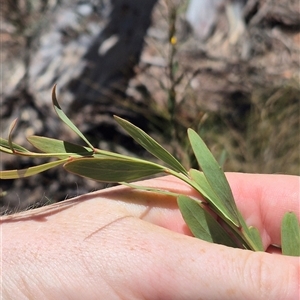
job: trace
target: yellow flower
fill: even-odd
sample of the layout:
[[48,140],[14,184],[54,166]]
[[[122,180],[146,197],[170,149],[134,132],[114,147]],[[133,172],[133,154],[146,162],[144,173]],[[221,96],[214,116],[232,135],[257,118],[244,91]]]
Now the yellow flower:
[[177,39],[176,36],[172,36],[170,39],[170,43],[173,45],[174,45],[177,43]]

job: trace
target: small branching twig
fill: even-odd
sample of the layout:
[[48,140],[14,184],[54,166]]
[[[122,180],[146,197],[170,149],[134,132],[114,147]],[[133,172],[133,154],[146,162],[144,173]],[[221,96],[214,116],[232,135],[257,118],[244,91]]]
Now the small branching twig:
[[[154,163],[149,161],[95,148],[64,113],[60,107],[56,97],[55,86],[52,93],[52,100],[55,111],[61,120],[85,142],[86,146],[75,145],[69,142],[45,137],[35,136],[28,137],[28,141],[41,152],[30,151],[12,141],[12,131],[15,127],[16,121],[12,124],[8,139],[0,139],[0,151],[16,156],[39,157],[47,157],[55,160],[39,165],[20,170],[0,171],[0,179],[9,179],[20,178],[34,175],[60,165],[67,171],[91,179],[104,182],[122,183],[141,190],[170,195],[169,191],[133,185],[128,182],[161,173],[173,175],[188,184],[202,196],[203,201],[191,198],[185,195],[176,194],[178,205],[185,221],[195,237],[211,242],[256,251],[264,251],[260,233],[256,228],[247,225],[237,208],[229,185],[224,173],[199,135],[192,129],[188,129],[188,138],[197,161],[202,171],[194,169],[186,170],[176,158],[142,130],[124,119],[115,116],[116,122],[138,143],[150,153],[161,160],[163,164]],[[300,228],[295,213],[287,212],[283,218],[281,233],[283,254],[295,256],[300,256]],[[217,218],[212,217],[216,214]]]

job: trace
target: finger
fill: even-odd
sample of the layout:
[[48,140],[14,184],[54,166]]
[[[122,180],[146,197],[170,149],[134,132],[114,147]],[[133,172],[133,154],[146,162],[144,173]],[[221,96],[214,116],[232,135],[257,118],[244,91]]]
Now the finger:
[[270,244],[280,244],[280,230],[282,219],[285,213],[289,211],[295,212],[299,219],[300,177],[287,175],[248,174],[234,173],[226,173],[227,177],[231,187],[236,202],[239,209],[246,220],[247,224],[257,227],[260,231],[263,237],[264,242],[267,246]]
[[[232,189],[235,200],[239,209],[246,220],[247,224],[258,228],[262,236],[265,248],[268,248],[270,244],[280,244],[280,227],[283,214],[287,211],[293,211],[299,215],[299,177],[295,176],[279,175],[264,175],[254,174],[226,173]],[[120,207],[125,205],[128,213],[146,220],[153,223],[177,232],[188,234],[190,233],[178,209],[176,201],[173,197],[164,196],[157,194],[134,190],[126,187],[121,186],[90,194],[80,197],[81,201],[95,198],[99,196],[105,197],[110,200],[118,201]],[[178,193],[199,197],[199,195],[189,186],[173,176],[166,176],[158,178],[144,181],[137,183],[146,186],[157,188],[164,189]]]
[[[293,211],[299,216],[299,200],[300,188],[298,176],[280,175],[247,174],[237,173],[226,173],[229,182],[236,202],[238,207],[246,221],[247,225],[257,227],[261,234],[265,248],[267,248],[272,244],[280,245],[280,231],[281,223],[284,213],[288,211]],[[188,230],[177,207],[175,199],[157,194],[136,191],[126,187],[118,187],[113,189],[109,189],[98,195],[106,196],[111,199],[121,199],[139,205],[131,205],[130,209],[135,210],[136,214],[141,214],[140,209],[149,208],[148,212],[141,216],[143,219],[166,228],[179,232],[189,234]],[[196,197],[200,197],[198,193],[185,183],[172,176],[166,176],[137,183],[138,184],[160,189],[165,189],[180,194],[184,194]]]
[[[247,224],[258,228],[262,236],[264,245],[266,248],[271,244],[276,244],[280,245],[280,231],[281,223],[284,213],[288,211],[293,211],[299,216],[299,200],[300,188],[298,176],[280,175],[247,174],[237,173],[226,173],[229,182],[233,192],[234,198],[238,207],[245,219]],[[165,201],[169,197],[164,197],[160,195],[154,195],[148,196],[144,193],[140,194],[122,187],[113,192],[109,191],[110,196],[121,199],[142,201],[145,196],[148,201],[142,203],[152,205],[151,213],[144,216],[149,221],[172,230],[180,232],[187,232],[187,231],[181,216],[176,210],[177,204],[173,200]],[[199,197],[199,195],[189,186],[173,176],[167,176],[136,183],[151,187],[169,190],[173,192]],[[165,205],[163,210],[161,205]]]

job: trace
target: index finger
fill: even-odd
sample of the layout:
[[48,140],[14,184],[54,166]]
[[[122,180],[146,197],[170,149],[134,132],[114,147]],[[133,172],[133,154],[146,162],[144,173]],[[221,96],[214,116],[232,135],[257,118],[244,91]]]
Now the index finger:
[[[300,177],[289,175],[250,174],[240,173],[225,173],[231,187],[235,201],[248,226],[254,226],[260,231],[265,248],[272,244],[280,245],[280,232],[281,222],[284,214],[289,211],[295,212],[299,219],[299,200],[300,188],[299,181]],[[190,187],[175,177],[168,176],[158,178],[144,181],[140,184],[161,189],[165,189],[174,192],[199,197],[199,194]],[[173,219],[169,213],[167,219],[159,210],[155,210],[147,220],[165,227],[178,231],[178,223],[181,227],[182,219],[174,212]],[[160,220],[156,217],[159,215]],[[176,224],[176,219],[179,222]]]
[[226,175],[229,182],[237,205],[245,219],[247,224],[257,227],[262,236],[265,247],[271,244],[280,244],[280,229],[282,219],[285,213],[290,211],[296,213],[299,220],[299,213],[300,177],[288,175],[251,174],[231,173],[227,173]]

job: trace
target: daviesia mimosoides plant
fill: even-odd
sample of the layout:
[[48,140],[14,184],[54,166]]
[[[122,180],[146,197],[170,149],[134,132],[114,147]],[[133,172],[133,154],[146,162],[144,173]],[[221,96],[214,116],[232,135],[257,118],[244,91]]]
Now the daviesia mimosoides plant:
[[[236,205],[231,190],[224,173],[199,135],[193,129],[188,129],[188,137],[193,151],[201,170],[194,169],[186,170],[178,160],[144,131],[122,118],[115,116],[116,122],[140,145],[157,158],[163,161],[163,165],[145,160],[95,148],[65,114],[59,105],[56,95],[55,85],[52,91],[52,100],[54,108],[59,118],[85,142],[87,146],[81,146],[65,141],[39,136],[29,136],[28,141],[41,152],[32,152],[12,141],[12,132],[16,124],[15,120],[10,129],[8,139],[0,139],[0,151],[17,156],[40,157],[54,158],[57,160],[24,169],[0,171],[0,179],[15,179],[34,175],[60,165],[66,170],[77,175],[99,181],[125,184],[135,188],[156,193],[171,194],[177,197],[178,206],[187,225],[195,237],[209,242],[256,251],[264,251],[261,237],[259,232],[255,227],[247,225]],[[173,175],[186,183],[196,190],[201,195],[203,200],[195,199],[185,195],[175,194],[168,191],[135,185],[130,182],[153,175],[163,173]],[[287,212],[282,220],[281,235],[281,246],[283,255],[300,256],[300,227],[295,213]],[[212,215],[218,215],[217,219]]]

